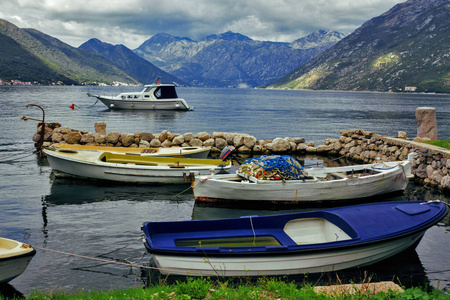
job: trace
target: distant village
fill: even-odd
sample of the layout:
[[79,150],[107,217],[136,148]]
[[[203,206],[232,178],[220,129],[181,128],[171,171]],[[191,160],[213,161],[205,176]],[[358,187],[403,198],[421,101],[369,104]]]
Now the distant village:
[[[17,86],[19,86],[41,85],[42,84],[36,81],[31,82],[27,82],[19,80],[4,80],[0,79],[0,86],[6,85]],[[93,86],[91,85],[102,86],[138,86],[140,85],[121,82],[113,82],[113,84],[109,84],[103,83],[94,82],[94,83],[87,84],[89,83],[82,83],[82,85],[86,85]],[[65,85],[62,81],[58,81],[57,82],[53,82],[49,85],[57,86],[55,85]]]
[[[36,81],[32,82],[26,82],[18,80],[13,80],[5,81],[1,79],[0,80],[0,86],[5,85],[36,85],[40,85],[40,83]],[[97,86],[138,86],[140,85],[121,82],[114,82],[110,85],[105,83],[99,82],[89,83],[82,83],[82,85]],[[413,86],[405,86],[403,90],[402,88],[391,89],[387,92],[416,92],[417,87]],[[61,81],[56,81],[58,82],[52,82],[51,85],[63,85],[65,84]]]
[[[19,80],[13,79],[15,80],[4,80],[0,79],[0,85],[12,85],[16,86],[17,85],[21,86],[24,85],[28,86],[29,85],[40,85],[40,83],[36,81],[30,82],[29,81],[27,82]],[[52,82],[51,85],[63,85],[65,84],[61,81],[56,81],[58,82]]]

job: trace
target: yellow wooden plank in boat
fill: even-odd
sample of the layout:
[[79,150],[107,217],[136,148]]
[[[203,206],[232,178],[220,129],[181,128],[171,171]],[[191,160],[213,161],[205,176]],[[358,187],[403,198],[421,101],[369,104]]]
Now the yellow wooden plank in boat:
[[219,159],[208,159],[186,158],[169,157],[147,156],[139,156],[124,154],[117,153],[105,152],[98,159],[104,162],[128,164],[132,163],[139,165],[139,164],[146,165],[166,165],[174,167],[179,166],[199,166],[210,165],[214,166],[227,165],[230,161],[223,161]]
[[98,146],[90,145],[68,144],[56,143],[58,144],[53,144],[52,147],[59,149],[85,150],[96,151],[110,151],[128,153],[157,153],[159,152],[159,148],[140,148],[120,147]]

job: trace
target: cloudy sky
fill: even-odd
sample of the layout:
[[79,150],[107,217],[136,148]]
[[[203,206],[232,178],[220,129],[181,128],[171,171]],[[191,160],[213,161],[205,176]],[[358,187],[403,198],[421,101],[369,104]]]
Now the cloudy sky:
[[188,37],[194,40],[198,40],[210,34],[217,34],[229,31],[240,33],[256,40],[268,41],[291,42],[318,29],[342,31],[349,34],[366,21],[383,13],[402,1],[395,0],[193,0],[22,0],[0,0],[0,18],[8,21],[21,28],[33,28],[55,37],[72,46],[77,47],[91,38],[97,38],[104,42],[115,44],[123,44],[133,50],[156,33],[164,32],[175,36]]

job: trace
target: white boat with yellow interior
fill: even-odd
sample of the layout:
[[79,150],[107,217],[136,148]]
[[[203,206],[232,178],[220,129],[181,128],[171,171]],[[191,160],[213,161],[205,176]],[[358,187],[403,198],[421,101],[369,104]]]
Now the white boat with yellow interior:
[[43,149],[46,155],[51,168],[56,176],[64,177],[65,176],[79,177],[87,179],[105,180],[112,181],[137,183],[158,184],[182,184],[189,180],[188,175],[193,172],[196,172],[203,175],[227,172],[231,167],[231,161],[225,161],[218,159],[206,159],[148,156],[141,156],[128,154],[94,151],[56,150]]

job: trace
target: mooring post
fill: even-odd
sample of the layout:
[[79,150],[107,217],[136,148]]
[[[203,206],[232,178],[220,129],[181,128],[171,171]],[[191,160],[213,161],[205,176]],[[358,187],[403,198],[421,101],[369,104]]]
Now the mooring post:
[[417,132],[417,138],[428,138],[432,140],[437,140],[438,138],[437,128],[436,115],[436,109],[432,107],[418,107],[416,110],[416,117],[418,125]]
[[[35,104],[29,104],[25,107],[33,106],[37,107],[41,109],[43,114],[42,120],[31,118],[30,118],[23,116],[22,119],[26,121],[27,120],[34,120],[42,123],[40,136],[39,149],[40,154],[42,155],[42,149],[44,141],[45,129],[45,113],[44,109],[40,106]],[[39,127],[39,122],[38,125]]]

